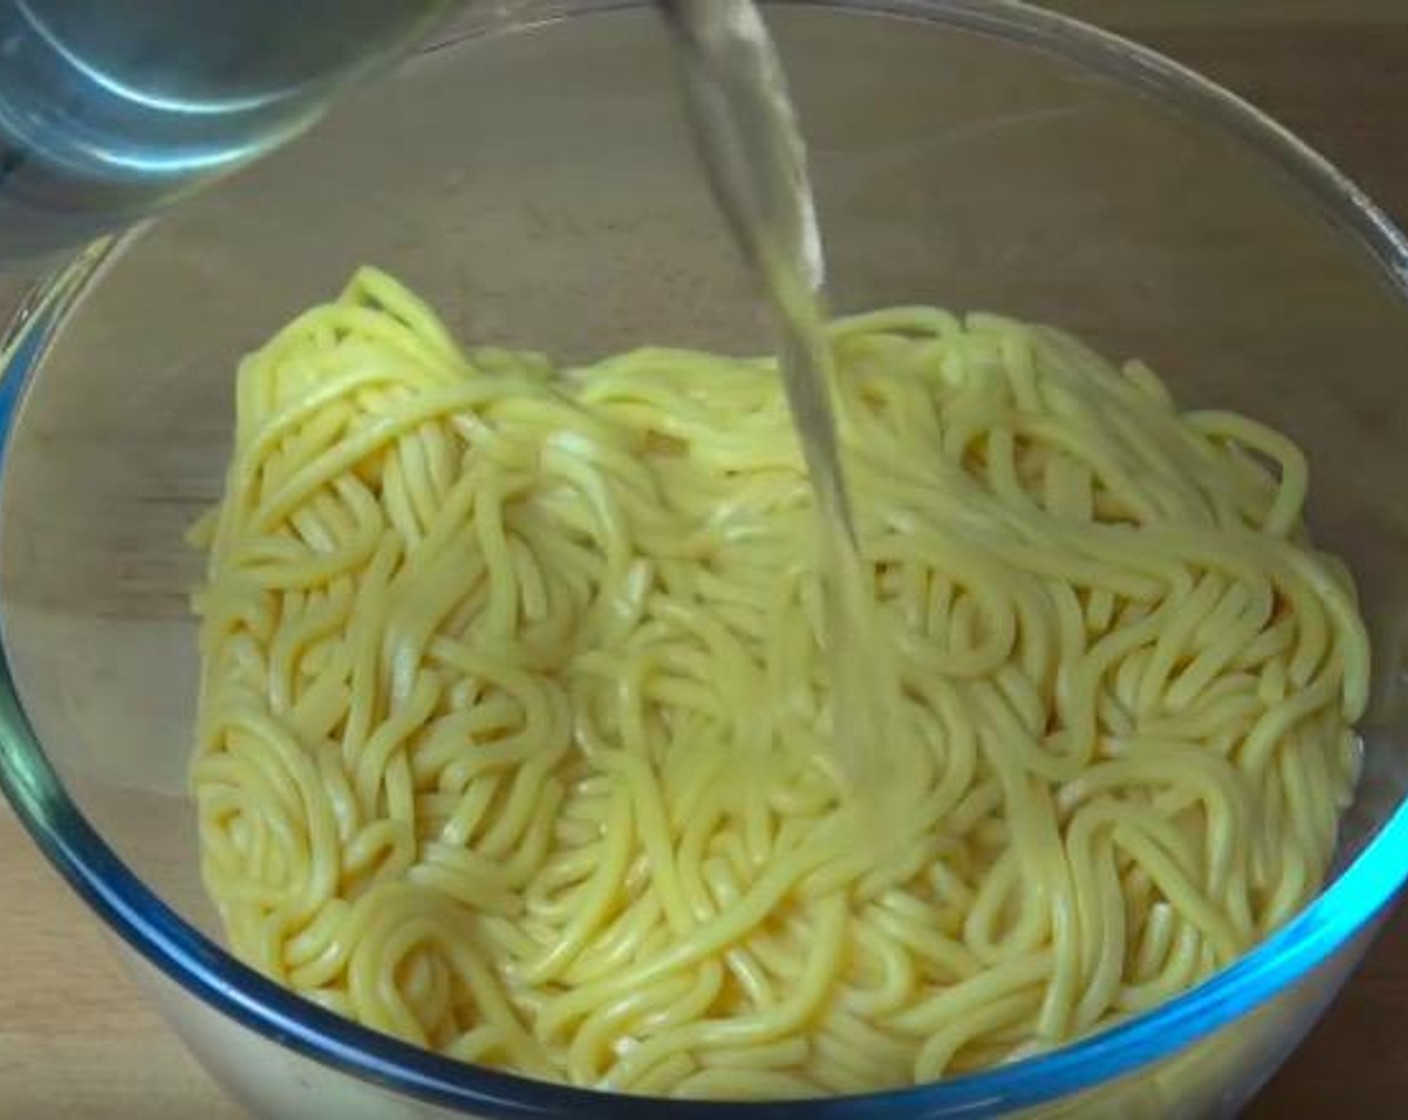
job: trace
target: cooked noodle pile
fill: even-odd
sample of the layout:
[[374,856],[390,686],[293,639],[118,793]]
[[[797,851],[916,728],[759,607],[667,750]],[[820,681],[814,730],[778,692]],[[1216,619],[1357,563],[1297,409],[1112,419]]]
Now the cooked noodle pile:
[[272,978],[364,1024],[447,1054],[547,1078],[638,1093],[747,1098],[841,1093],[923,1081],[1045,1049],[1171,997],[1241,954],[1306,903],[1321,884],[1358,765],[1352,725],[1364,708],[1369,654],[1348,574],[1309,545],[1300,519],[1308,475],[1301,453],[1279,434],[1227,412],[1178,413],[1157,377],[1138,363],[1116,369],[1063,333],[992,317],[896,308],[835,325],[857,515],[885,652],[899,678],[895,741],[861,746],[882,755],[895,800],[879,845],[831,764],[831,683],[811,495],[773,362],[650,348],[561,372],[537,354],[459,350],[430,310],[383,273],[363,269],[340,299],[300,317],[240,368],[235,449],[223,503],[194,535],[210,555],[201,592],[203,680],[194,771],[205,875],[236,951]]

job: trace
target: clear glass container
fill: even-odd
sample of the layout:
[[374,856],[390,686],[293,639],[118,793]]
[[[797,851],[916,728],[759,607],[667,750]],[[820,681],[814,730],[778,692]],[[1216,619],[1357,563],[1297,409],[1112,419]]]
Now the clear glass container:
[[252,160],[312,124],[347,84],[389,65],[457,7],[461,0],[298,0],[296,5],[277,0],[148,0],[126,10],[105,0],[0,0],[0,266],[90,238],[160,209]]
[[630,1099],[545,1085],[440,1059],[337,1019],[266,982],[226,955],[198,878],[194,824],[185,784],[196,682],[194,627],[184,598],[200,569],[181,532],[219,494],[232,428],[234,362],[300,309],[333,293],[358,263],[380,263],[429,296],[464,340],[531,345],[573,359],[650,341],[750,351],[767,345],[765,323],[708,196],[681,124],[664,33],[650,9],[611,3],[538,4],[530,27],[445,42],[343,103],[322,126],[271,158],[119,243],[94,245],[37,289],[0,349],[0,436],[4,441],[0,535],[0,778],[38,844],[89,903],[173,1023],[213,1073],[253,1111],[280,1116],[644,1117],[1184,1116],[1233,1113],[1289,1052],[1336,991],[1408,870],[1408,721],[1401,664],[1408,621],[1408,508],[1390,481],[1408,474],[1408,420],[1398,368],[1408,348],[1408,246],[1356,189],[1295,140],[1222,91],[1136,47],[1026,6],[990,0],[773,5],[772,14],[808,133],[840,310],[919,300],[1057,322],[1115,354],[1147,358],[1188,403],[1239,408],[1289,432],[1311,455],[1314,531],[1357,571],[1378,665],[1362,786],[1344,827],[1335,880],[1311,908],[1240,963],[1157,1011],[1054,1053],[915,1090],[799,1106],[697,1105]]

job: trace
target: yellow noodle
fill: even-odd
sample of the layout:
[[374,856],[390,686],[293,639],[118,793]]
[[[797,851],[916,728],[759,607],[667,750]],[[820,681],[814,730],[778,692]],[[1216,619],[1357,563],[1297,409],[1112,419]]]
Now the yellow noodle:
[[592,1086],[686,1097],[789,1097],[878,1090],[1046,1050],[1173,996],[1267,936],[1318,890],[1358,768],[1353,726],[1367,703],[1370,652],[1344,566],[1310,547],[1302,519],[1310,472],[1299,448],[1261,423],[1223,412],[1183,413],[1147,366],[1115,367],[1066,334],[1000,317],[894,307],[832,326],[877,643],[846,653],[894,665],[896,744],[872,744],[903,791],[878,845],[829,756],[835,705],[809,489],[773,362],[651,348],[559,373],[540,355],[489,348],[462,355],[434,313],[387,274],[363,268],[334,303],[306,312],[240,365],[226,499],[191,530],[209,565],[196,596],[202,665],[195,762],[203,873],[238,954],[326,1008],[456,1058]]

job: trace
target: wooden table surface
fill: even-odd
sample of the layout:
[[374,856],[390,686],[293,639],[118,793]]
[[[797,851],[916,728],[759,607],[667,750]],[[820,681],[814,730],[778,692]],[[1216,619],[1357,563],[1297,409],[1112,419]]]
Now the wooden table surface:
[[[215,1120],[239,1114],[198,1067],[118,968],[91,917],[38,856],[7,809],[0,809],[0,1118],[17,1120],[197,1117]],[[1068,0],[1052,5],[1129,33],[1214,76],[1270,111],[1336,161],[1401,221],[1408,222],[1408,0]],[[1247,1113],[1254,1118],[1333,1115],[1347,1117],[1400,1115],[1408,1088],[1408,970],[1408,907],[1391,919],[1367,960],[1323,1023]]]

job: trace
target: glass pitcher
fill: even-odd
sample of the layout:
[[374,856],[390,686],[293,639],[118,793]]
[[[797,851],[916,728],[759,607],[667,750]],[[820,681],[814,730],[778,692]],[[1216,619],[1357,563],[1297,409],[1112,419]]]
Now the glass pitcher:
[[143,218],[267,152],[314,123],[341,89],[390,65],[400,54],[452,22],[491,26],[534,15],[532,0],[143,0],[119,5],[107,0],[0,0],[0,270],[16,268]]

